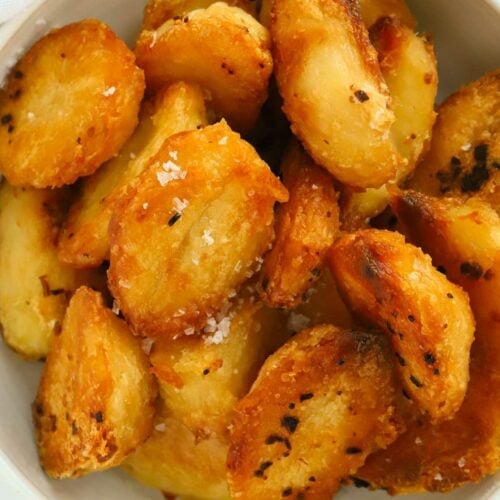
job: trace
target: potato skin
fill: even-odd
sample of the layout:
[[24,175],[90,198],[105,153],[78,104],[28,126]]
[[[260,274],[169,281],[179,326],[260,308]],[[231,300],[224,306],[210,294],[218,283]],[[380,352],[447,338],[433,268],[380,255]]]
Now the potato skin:
[[228,312],[229,324],[227,336],[219,343],[207,343],[208,336],[202,337],[194,335],[181,337],[175,340],[161,339],[154,343],[151,355],[153,370],[159,380],[163,406],[155,420],[156,429],[153,435],[125,464],[126,471],[146,485],[158,488],[171,494],[200,498],[228,498],[225,463],[229,444],[228,430],[234,405],[248,390],[266,356],[285,340],[286,334],[284,314],[267,308],[249,298],[238,297],[236,306]]
[[[201,328],[209,318],[251,273],[273,239],[274,203],[287,201],[287,191],[249,144],[245,142],[222,121],[198,131],[182,133],[168,139],[123,198],[113,217],[110,227],[111,257],[108,275],[110,289],[124,315],[138,334],[153,336],[177,336],[188,327]],[[180,212],[176,204],[176,198],[188,205]],[[163,181],[164,175],[173,176],[172,180]],[[165,172],[172,167],[174,173]]]
[[281,206],[276,221],[276,238],[272,250],[265,256],[261,277],[262,298],[269,306],[291,308],[299,304],[303,295],[320,277],[327,251],[333,243],[339,229],[339,213],[336,193],[331,176],[315,164],[295,141],[285,155],[282,165],[282,176],[283,182],[289,193],[289,201]]
[[11,184],[18,186],[56,187],[75,182],[79,177],[92,174],[102,163],[115,155],[135,128],[140,104],[144,90],[144,74],[136,65],[134,55],[126,46],[105,24],[95,20],[84,20],[53,31],[38,41],[21,60],[10,74],[5,91],[0,93],[0,170]]
[[[391,494],[419,491],[448,491],[469,482],[476,482],[500,469],[500,450],[498,446],[500,438],[500,323],[498,317],[498,298],[500,294],[500,246],[499,242],[500,220],[497,214],[486,204],[472,198],[466,201],[450,198],[438,199],[414,192],[405,192],[393,199],[393,206],[407,234],[431,254],[436,264],[442,265],[451,279],[463,286],[470,296],[471,304],[477,323],[476,336],[471,353],[471,376],[466,396],[460,409],[454,419],[434,426],[425,417],[411,424],[407,432],[386,450],[369,457],[367,463],[356,475],[369,482],[373,488],[387,488]],[[481,276],[461,273],[460,263],[473,262],[486,272]]]
[[47,474],[53,478],[78,477],[92,471],[108,469],[119,464],[140,444],[148,437],[152,430],[156,384],[150,372],[147,357],[125,323],[104,306],[100,294],[86,287],[80,287],[71,299],[64,321],[61,334],[57,336],[46,363],[33,408],[33,415],[41,464]]
[[292,129],[316,162],[327,169],[340,181],[348,185],[361,188],[378,187],[393,178],[402,159],[390,139],[389,133],[395,118],[390,105],[390,95],[379,68],[376,52],[369,40],[368,33],[357,12],[354,3],[341,0],[277,0],[274,5],[272,25],[273,51],[277,83],[284,102],[283,108],[291,123]]
[[408,396],[436,422],[452,418],[462,403],[469,378],[469,355],[475,324],[467,296],[460,287],[450,282],[432,266],[431,259],[418,248],[404,241],[404,237],[397,233],[373,229],[360,231],[340,238],[334,245],[329,256],[330,269],[346,302],[353,312],[384,331],[390,337],[395,353],[395,360]]
[[434,128],[429,152],[417,169],[409,184],[409,188],[434,196],[458,196],[464,198],[480,193],[487,185],[487,181],[495,179],[497,184],[499,183],[498,165],[500,165],[500,106],[498,100],[500,89],[500,70],[496,70],[463,87],[449,97],[439,106],[437,119]]
[[200,126],[207,124],[206,112],[202,90],[194,85],[178,82],[158,92],[154,99],[145,103],[143,107],[143,114],[138,127],[118,155],[103,166],[93,175],[84,180],[81,193],[72,205],[58,240],[58,256],[61,261],[75,268],[90,268],[98,266],[109,257],[108,227],[116,200],[126,185],[142,171],[150,158],[157,153],[165,139],[176,133],[188,130],[193,130]]
[[236,406],[231,433],[231,445],[228,457],[229,479],[232,497],[245,499],[264,498],[279,498],[293,493],[293,498],[328,499],[337,489],[342,478],[355,472],[363,463],[367,455],[393,441],[404,426],[397,409],[399,393],[387,340],[382,335],[340,330],[330,325],[323,325],[297,334],[266,361],[250,392]]
[[62,207],[66,200],[66,192],[50,190],[36,190],[29,188],[16,188],[3,181],[0,188],[0,322],[5,342],[22,357],[33,360],[45,357],[48,353],[55,334],[60,331],[66,307],[71,293],[81,285],[92,281],[93,277],[89,272],[76,271],[60,263],[57,258],[55,243],[62,213]]
[[[206,9],[217,0],[148,0],[144,10],[144,15],[142,27],[143,30],[156,30],[167,21],[175,17],[183,17],[192,11],[198,9]],[[231,6],[235,6],[240,8],[252,15],[256,15],[256,2],[252,0],[226,0],[225,3]]]
[[181,80],[196,83],[208,91],[212,106],[218,116],[227,119],[231,126],[241,132],[247,131],[254,126],[262,105],[267,97],[267,89],[272,70],[272,59],[270,51],[270,39],[268,31],[251,16],[237,7],[230,7],[220,1],[206,8],[193,11],[182,19],[171,19],[154,31],[144,30],[139,37],[135,50],[138,64],[145,72],[148,88],[155,90],[174,81]]
[[398,17],[383,17],[370,28],[370,37],[377,51],[382,74],[390,92],[395,119],[390,131],[391,139],[404,160],[398,169],[394,181],[377,189],[373,188],[360,192],[348,187],[342,190],[341,210],[344,229],[350,231],[365,227],[370,219],[379,214],[388,206],[390,197],[389,192],[391,183],[401,184],[412,173],[420,159],[427,151],[432,130],[436,115],[434,107],[438,83],[436,61],[432,45],[425,36],[419,36]]

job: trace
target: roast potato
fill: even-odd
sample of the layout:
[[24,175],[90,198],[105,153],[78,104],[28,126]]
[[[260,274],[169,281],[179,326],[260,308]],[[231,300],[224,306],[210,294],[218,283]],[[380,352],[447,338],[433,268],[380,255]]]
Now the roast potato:
[[0,92],[0,170],[11,184],[18,186],[55,187],[73,183],[80,177],[92,174],[102,163],[115,155],[134,130],[144,89],[144,74],[136,65],[134,55],[118,37],[103,23],[93,20],[85,20],[52,31],[33,46],[10,73],[5,90]]
[[197,131],[178,134],[165,141],[160,150],[124,195],[117,208],[110,225],[111,256],[109,274],[110,289],[124,315],[138,334],[152,336],[177,336],[190,327],[200,328],[247,277],[260,266],[261,256],[273,240],[274,203],[287,201],[287,191],[249,144],[222,122]]
[[409,243],[398,233],[373,229],[360,231],[342,237],[333,245],[329,260],[330,268],[342,295],[353,312],[384,331],[391,340],[395,353],[395,360],[408,396],[436,422],[452,418],[462,403],[469,378],[469,356],[475,325],[467,294],[433,267],[430,257]]
[[315,164],[295,141],[290,147],[283,160],[282,167],[282,176],[283,182],[289,193],[289,201],[281,206],[276,222],[276,238],[272,250],[265,256],[261,277],[262,299],[271,306],[291,308],[300,303],[303,295],[320,277],[327,251],[332,244],[339,230],[339,218],[337,196],[331,176]]
[[[436,263],[446,268],[447,275],[454,281],[461,284],[470,296],[472,308],[477,321],[476,337],[471,351],[471,377],[464,402],[453,420],[434,426],[425,418],[411,424],[407,432],[385,451],[374,454],[357,475],[373,487],[388,489],[391,494],[415,491],[447,491],[469,482],[476,482],[500,469],[500,368],[500,323],[498,319],[498,299],[500,292],[500,219],[488,205],[472,198],[466,201],[450,198],[438,199],[409,191],[393,199],[393,206],[408,235],[430,253]],[[477,269],[476,273],[462,272],[472,268]]]
[[271,27],[276,78],[284,103],[283,108],[291,123],[292,129],[316,162],[327,169],[341,182],[358,188],[377,187],[394,178],[403,160],[391,139],[390,133],[395,117],[390,100],[390,94],[379,67],[376,52],[369,40],[368,32],[358,15],[353,2],[318,0],[275,0]]
[[148,87],[155,90],[174,81],[181,80],[197,83],[206,89],[211,105],[219,116],[226,118],[232,127],[240,131],[247,131],[255,124],[262,105],[267,97],[267,88],[272,69],[269,33],[253,17],[237,7],[231,7],[224,3],[218,2],[205,9],[196,9],[183,18],[168,20],[156,30],[144,30],[138,39],[135,51],[138,64],[144,70]]
[[60,332],[61,326],[68,300],[72,293],[79,285],[92,282],[94,277],[88,272],[76,271],[60,263],[57,258],[55,243],[66,194],[59,191],[12,187],[4,180],[0,187],[0,319],[4,339],[9,346],[23,357],[30,359],[43,358],[48,354],[54,335]]
[[65,316],[61,333],[56,338],[46,363],[33,408],[33,415],[41,464],[46,473],[53,478],[77,477],[92,471],[103,470],[120,464],[152,431],[156,385],[153,377],[149,372],[149,363],[137,340],[133,337],[124,321],[116,317],[111,310],[105,308],[100,294],[82,286],[72,297]]
[[400,393],[392,365],[389,344],[383,335],[340,330],[328,324],[297,334],[265,362],[250,392],[236,406],[231,433],[231,445],[228,458],[229,480],[232,497],[244,499],[292,497],[297,498],[331,498],[343,477],[353,473],[363,464],[367,455],[393,441],[405,425],[398,409]]
[[[432,45],[426,37],[418,36],[397,17],[383,17],[370,29],[370,37],[377,51],[381,70],[390,92],[395,119],[390,131],[390,137],[404,160],[397,170],[394,183],[402,183],[414,169],[420,158],[427,150],[435,118],[434,103],[437,91],[438,78],[434,53]],[[368,189],[363,192],[357,192],[351,188],[346,187],[342,194],[342,211],[343,227],[347,230],[353,230],[365,226],[371,218],[382,212],[389,203],[388,185],[377,189]],[[394,2],[388,2],[389,9]]]
[[331,324],[343,328],[355,328],[357,325],[341,297],[335,282],[328,267],[325,267],[319,281],[312,286],[303,297],[303,302],[296,307],[288,316],[288,328],[293,333],[297,333],[306,328],[323,324]]
[[[168,20],[177,17],[183,17],[188,14],[193,10],[206,8],[213,4],[217,0],[148,0],[144,10],[144,15],[142,27],[143,30],[156,30]],[[226,0],[225,3],[239,7],[250,14],[255,15],[257,2],[253,0]]]
[[500,148],[500,105],[498,97],[500,93],[500,70],[496,70],[460,89],[445,100],[438,109],[438,116],[434,128],[429,152],[417,169],[409,185],[413,189],[435,196],[458,196],[465,198],[479,193],[491,178],[499,182]]
[[151,356],[154,372],[158,378],[164,407],[155,419],[155,433],[125,464],[126,470],[134,477],[145,484],[173,494],[199,498],[228,498],[225,463],[229,444],[228,428],[235,403],[248,391],[265,357],[285,340],[286,334],[283,315],[279,311],[267,309],[247,298],[226,313],[226,336],[206,332],[204,338],[196,335],[182,337],[175,340],[161,339],[154,343]]
[[102,167],[92,176],[84,180],[80,196],[74,201],[58,241],[58,256],[62,262],[77,268],[97,267],[109,256],[108,226],[112,215],[114,202],[126,185],[142,171],[149,159],[157,153],[166,138],[176,133],[206,125],[206,113],[202,90],[195,86],[179,82],[159,91],[153,101],[145,103],[140,124],[119,154]]

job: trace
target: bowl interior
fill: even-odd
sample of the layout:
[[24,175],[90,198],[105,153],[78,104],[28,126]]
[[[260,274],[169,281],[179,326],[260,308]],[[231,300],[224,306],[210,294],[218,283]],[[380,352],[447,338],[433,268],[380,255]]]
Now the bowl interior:
[[[41,371],[42,363],[27,363],[21,360],[0,341],[0,408],[0,498],[33,499],[41,498],[82,500],[92,498],[104,498],[108,500],[163,499],[159,492],[142,487],[119,471],[100,473],[77,480],[52,481],[45,476],[39,465],[33,438],[30,407]],[[481,76],[485,72],[500,66],[500,13],[486,0],[432,0],[410,0],[409,2],[419,21],[419,29],[433,34],[437,49],[440,79],[439,101],[460,85]],[[144,0],[84,0],[77,2],[69,0],[38,0],[32,7],[6,28],[10,32],[6,43],[0,46],[0,80],[8,69],[27,48],[50,28],[85,18],[98,18],[109,24],[118,34],[131,44],[138,33]],[[500,498],[500,477],[485,479],[480,485],[470,485],[445,496],[448,500]],[[389,497],[383,492],[375,493],[353,489],[345,489],[336,497],[345,500],[378,500]],[[408,495],[407,500],[430,499],[431,495]],[[432,498],[445,497],[433,493]]]

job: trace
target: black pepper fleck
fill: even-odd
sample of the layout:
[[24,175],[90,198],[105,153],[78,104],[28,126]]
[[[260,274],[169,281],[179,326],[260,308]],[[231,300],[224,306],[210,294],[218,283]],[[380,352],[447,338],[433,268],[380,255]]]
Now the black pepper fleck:
[[257,477],[262,477],[267,469],[273,465],[273,462],[271,461],[265,461],[260,464],[258,469],[255,472],[254,470],[254,475]]
[[287,487],[289,488],[285,488],[282,492],[282,497],[286,497],[291,496],[292,492],[293,491],[291,487]]
[[462,177],[461,186],[461,190],[463,193],[472,192],[478,191],[483,185],[490,177],[490,174],[485,164],[476,164],[471,171]]
[[354,95],[359,102],[362,103],[367,102],[365,101],[369,100],[369,97],[364,90],[357,90],[358,91],[354,92]]
[[316,480],[315,476],[310,476],[308,480],[311,482],[316,482]]
[[299,398],[301,402],[311,399],[314,397],[314,394],[309,392],[310,393],[305,393],[301,394]]
[[293,410],[294,408],[295,410],[295,403],[291,402],[293,403],[289,403],[288,408]]
[[423,356],[425,363],[428,364],[432,365],[433,364],[436,362],[436,359],[434,355],[430,352],[426,352]]
[[299,423],[299,419],[296,417],[288,415],[285,415],[281,420],[281,426],[287,429],[290,433],[294,433]]
[[22,71],[18,70],[17,69],[14,73],[14,78],[17,79],[22,79],[24,75]]
[[412,315],[408,315],[408,320],[411,322],[415,322],[415,317]]
[[336,361],[336,365],[339,366],[341,366],[345,364],[345,360],[341,359],[340,359]]
[[454,297],[452,293],[449,292],[448,291],[447,296],[449,299],[453,299]]
[[208,375],[210,372],[211,371],[207,368],[203,370],[203,375]]
[[483,274],[483,270],[481,265],[475,262],[465,262],[460,265],[460,271],[462,275],[470,277],[472,279],[476,280],[480,279]]
[[0,121],[2,125],[5,125],[9,123],[13,120],[13,118],[12,114],[8,113],[10,114],[6,114],[1,117]]
[[168,224],[168,226],[172,226],[181,218],[181,214],[179,212],[175,212],[173,216],[169,219]]
[[391,334],[395,334],[396,333],[393,327],[390,322],[386,322],[386,325],[387,329]]
[[421,388],[423,387],[423,383],[416,377],[413,375],[410,376],[410,380],[417,388]]
[[355,487],[360,488],[368,488],[370,487],[370,483],[365,480],[355,477],[353,477],[351,478]]
[[357,447],[348,447],[347,449],[346,447],[345,453],[348,455],[353,455],[357,454],[362,453],[362,449]]
[[406,362],[404,358],[397,352],[395,354],[397,358],[399,363],[402,367],[406,366]]
[[402,392],[403,395],[406,399],[411,400],[411,398],[405,389],[403,389]]
[[92,412],[91,417],[95,419],[97,423],[102,423],[104,419],[102,411],[97,411],[99,412],[93,413]]
[[486,165],[488,153],[488,145],[486,144],[480,144],[480,145],[475,146],[473,156],[474,154],[474,159],[478,162]]

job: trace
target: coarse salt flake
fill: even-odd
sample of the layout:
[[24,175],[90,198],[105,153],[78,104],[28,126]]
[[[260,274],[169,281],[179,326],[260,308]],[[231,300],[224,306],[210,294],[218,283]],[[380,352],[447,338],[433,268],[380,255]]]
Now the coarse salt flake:
[[189,327],[184,330],[184,334],[187,336],[193,335],[195,332],[195,328],[193,327]]
[[160,423],[155,426],[155,430],[159,432],[165,432],[166,428],[166,427],[165,423]]
[[187,172],[181,169],[182,168],[170,160],[162,164],[162,171],[157,172],[157,179],[162,187],[166,185],[170,182],[174,180],[181,180],[186,178]]
[[470,144],[472,143],[466,143],[468,144],[464,144],[461,148],[462,151],[468,151],[470,150],[472,145]]
[[114,86],[112,86],[103,92],[103,96],[112,96],[116,91],[116,87]]
[[120,310],[118,305],[116,301],[113,301],[112,311],[115,315],[119,315],[120,314]]
[[434,476],[434,480],[438,481],[442,481],[443,479],[442,475],[439,473],[438,473]]
[[418,436],[415,440],[415,444],[420,445],[422,444],[422,439],[419,437]]
[[131,287],[130,283],[126,280],[119,280],[118,285],[122,288],[130,289]]
[[457,463],[460,468],[463,468],[466,464],[466,462],[465,457],[461,457],[458,461]]
[[35,118],[35,114],[32,112],[28,112],[27,115],[27,117],[29,121],[33,121]]
[[173,205],[175,210],[180,214],[182,214],[184,210],[188,207],[189,203],[188,200],[184,199],[181,200],[180,198],[176,197],[174,197],[172,201],[173,201]]
[[141,345],[143,351],[146,355],[150,355],[154,343],[154,339],[152,339],[148,337],[147,337],[142,340]]
[[209,345],[212,344],[221,344],[225,340],[229,333],[231,324],[231,317],[224,317],[220,322],[216,324],[216,329],[212,336],[205,337],[205,344]]
[[317,190],[318,188],[319,187],[315,184],[311,184],[313,185],[311,186],[313,190]]
[[168,153],[169,155],[172,159],[177,161],[178,159],[178,152],[176,151],[171,151]]
[[205,229],[203,233],[202,238],[206,245],[209,246],[213,245],[215,240],[214,239],[211,235],[211,230],[209,230]]
[[228,140],[227,136],[225,136],[221,138],[218,142],[219,145],[226,145],[228,141]]
[[155,31],[153,31],[152,38],[152,40],[150,44],[149,43],[149,48],[153,48],[155,46],[157,39],[157,32]]
[[142,206],[145,211],[149,206],[149,205],[146,201]]

